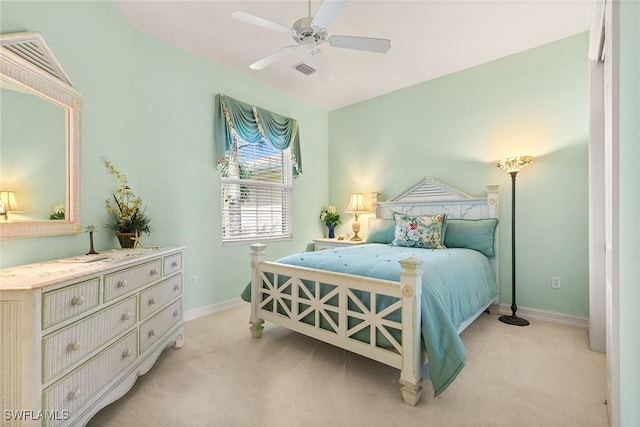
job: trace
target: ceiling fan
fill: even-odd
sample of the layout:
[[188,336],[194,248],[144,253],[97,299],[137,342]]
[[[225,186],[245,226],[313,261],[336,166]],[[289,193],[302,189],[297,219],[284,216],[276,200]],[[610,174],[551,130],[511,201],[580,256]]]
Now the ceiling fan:
[[323,0],[314,17],[311,17],[310,4],[309,0],[309,16],[298,19],[291,28],[281,24],[241,11],[233,11],[231,16],[239,20],[292,36],[296,44],[283,47],[275,52],[251,64],[250,69],[261,70],[283,57],[302,47],[310,50],[311,56],[322,80],[330,80],[335,78],[331,65],[322,51],[318,46],[326,42],[331,46],[378,53],[386,53],[390,47],[390,39],[336,35],[328,36],[327,29],[334,20],[340,13],[346,5],[347,1],[343,0]]

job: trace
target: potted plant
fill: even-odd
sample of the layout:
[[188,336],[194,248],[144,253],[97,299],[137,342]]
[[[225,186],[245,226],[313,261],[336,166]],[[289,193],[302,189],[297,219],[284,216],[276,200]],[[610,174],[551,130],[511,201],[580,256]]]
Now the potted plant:
[[65,206],[62,204],[58,205],[55,205],[52,210],[49,219],[52,220],[64,220],[65,218]]
[[118,186],[115,193],[112,194],[112,199],[107,199],[105,202],[106,209],[110,216],[110,220],[106,225],[107,228],[114,231],[122,248],[130,248],[135,247],[141,234],[150,234],[151,230],[150,224],[151,220],[147,217],[140,197],[135,195],[129,186],[127,176],[115,168],[111,162],[105,159],[104,164],[107,169],[118,181]]
[[335,206],[329,205],[321,211],[320,217],[321,221],[328,227],[328,238],[335,238],[335,227],[341,223],[340,216]]

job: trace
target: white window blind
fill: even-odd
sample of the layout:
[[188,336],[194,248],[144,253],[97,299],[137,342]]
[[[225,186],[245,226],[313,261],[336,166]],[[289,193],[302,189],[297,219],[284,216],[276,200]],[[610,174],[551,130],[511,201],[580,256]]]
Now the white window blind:
[[281,151],[265,141],[255,144],[245,143],[235,135],[234,143],[225,157],[228,162],[228,173],[221,178],[222,188],[222,243],[237,243],[270,240],[292,239],[291,203],[292,175],[291,154],[289,149]]

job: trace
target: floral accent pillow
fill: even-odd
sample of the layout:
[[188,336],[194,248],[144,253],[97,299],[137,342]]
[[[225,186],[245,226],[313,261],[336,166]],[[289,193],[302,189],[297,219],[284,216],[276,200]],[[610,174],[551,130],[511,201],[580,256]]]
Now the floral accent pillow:
[[412,216],[401,214],[395,214],[395,230],[394,239],[392,243],[393,246],[413,247],[432,249],[444,249],[445,247],[442,243],[442,231],[445,218],[445,214],[439,214],[428,216]]

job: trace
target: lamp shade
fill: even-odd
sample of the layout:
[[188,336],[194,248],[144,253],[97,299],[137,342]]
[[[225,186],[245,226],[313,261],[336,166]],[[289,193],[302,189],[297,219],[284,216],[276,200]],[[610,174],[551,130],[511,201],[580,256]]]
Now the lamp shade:
[[502,159],[494,162],[495,166],[509,173],[518,172],[527,165],[533,160],[533,156],[516,156]]
[[17,202],[16,195],[15,191],[7,190],[0,190],[0,197],[2,208],[5,212],[24,212],[20,207]]
[[362,213],[371,211],[370,207],[367,205],[363,193],[352,193],[351,196],[350,201],[345,211],[345,212],[350,213]]

